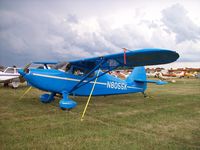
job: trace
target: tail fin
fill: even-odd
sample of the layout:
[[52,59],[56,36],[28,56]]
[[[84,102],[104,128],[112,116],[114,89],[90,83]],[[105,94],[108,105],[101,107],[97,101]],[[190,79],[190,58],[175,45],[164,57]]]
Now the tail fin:
[[167,82],[159,80],[147,80],[145,68],[143,67],[135,67],[130,75],[127,77],[126,82],[129,84],[134,85],[140,88],[143,88],[143,90],[146,90],[147,87],[147,83],[154,83],[158,85],[168,84],[167,83]]
[[126,81],[127,83],[131,83],[135,81],[133,80],[146,80],[146,72],[144,67],[143,66],[141,67],[135,67],[132,72],[127,78]]
[[141,81],[145,81],[147,80],[146,76],[146,72],[144,67],[142,66],[140,67],[135,67],[130,75],[127,77],[126,82],[129,84],[133,84],[138,87],[141,88],[143,88],[145,91],[147,87],[147,83],[145,82],[139,82]]

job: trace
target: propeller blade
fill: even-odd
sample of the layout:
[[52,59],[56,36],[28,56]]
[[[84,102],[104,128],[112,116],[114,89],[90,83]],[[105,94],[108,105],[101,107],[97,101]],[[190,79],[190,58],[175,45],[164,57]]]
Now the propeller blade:
[[26,81],[23,77],[23,76],[20,72],[20,70],[23,70],[24,73],[28,73],[29,71],[29,69],[28,69],[32,63],[27,64],[23,69],[18,70],[18,71],[21,75],[19,77],[21,83],[24,83]]
[[29,70],[28,69],[32,63],[30,63],[26,65],[23,70],[24,70],[25,73],[28,73]]
[[20,74],[19,79],[21,83],[24,83],[26,81]]
[[19,99],[20,100],[32,89],[31,85],[23,94]]

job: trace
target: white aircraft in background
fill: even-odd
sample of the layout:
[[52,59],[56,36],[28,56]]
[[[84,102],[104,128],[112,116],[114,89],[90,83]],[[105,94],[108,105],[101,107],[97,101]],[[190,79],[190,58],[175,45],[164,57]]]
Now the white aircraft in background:
[[158,72],[148,72],[146,73],[147,77],[157,77],[158,76]]
[[179,78],[183,78],[185,73],[182,71],[182,72],[174,74],[163,74],[162,72],[158,72],[157,75],[158,78],[162,80],[164,80],[174,83],[177,81],[175,79]]
[[156,74],[158,78],[165,79],[170,79],[179,78],[183,78],[185,76],[185,72],[183,71],[176,73],[170,73],[172,74],[168,73],[164,73],[161,71],[162,72],[157,72],[157,74]]
[[17,88],[19,86],[20,82],[20,75],[17,70],[19,69],[15,67],[15,66],[13,67],[7,67],[2,73],[0,70],[0,83],[2,83],[5,85],[3,86],[8,86],[8,85],[10,82],[13,88]]

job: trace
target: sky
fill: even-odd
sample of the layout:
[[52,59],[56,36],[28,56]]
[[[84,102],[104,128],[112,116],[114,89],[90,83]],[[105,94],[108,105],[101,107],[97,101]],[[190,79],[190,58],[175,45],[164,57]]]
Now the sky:
[[99,1],[91,0],[42,0],[0,0],[0,65],[8,66],[11,65],[23,66],[32,61],[68,61],[81,58],[85,58],[115,53],[119,52],[123,52],[122,48],[133,50],[145,48],[158,48],[169,49],[177,51],[180,55],[178,62],[180,64],[182,63],[199,64],[200,60],[200,0],[139,0],[103,0]]

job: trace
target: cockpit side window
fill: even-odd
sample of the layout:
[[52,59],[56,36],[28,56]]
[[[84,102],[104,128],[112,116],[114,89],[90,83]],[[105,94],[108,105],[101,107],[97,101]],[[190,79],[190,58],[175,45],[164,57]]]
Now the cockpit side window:
[[14,73],[14,68],[7,68],[5,71],[5,73]]
[[[53,68],[67,73],[79,76],[84,76],[88,74],[91,70],[88,69],[83,67],[76,66],[70,63],[66,62],[62,62],[60,63],[55,65]],[[96,74],[94,73],[90,75],[89,78],[94,76]]]
[[[88,73],[91,71],[84,68],[81,68],[74,66],[72,68],[72,74],[80,76],[84,76],[88,74]],[[96,73],[92,73],[89,77],[90,78],[94,76],[95,74]]]
[[74,67],[73,66],[72,74],[80,76],[83,76],[84,74],[84,70],[82,68]]

